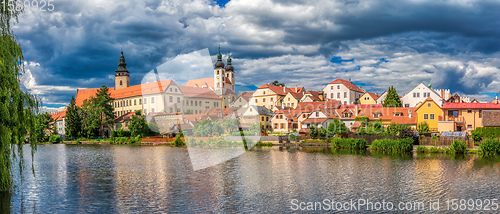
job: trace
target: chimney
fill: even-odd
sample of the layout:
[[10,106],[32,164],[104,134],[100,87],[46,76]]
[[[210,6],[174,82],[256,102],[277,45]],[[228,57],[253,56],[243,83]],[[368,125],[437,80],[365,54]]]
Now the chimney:
[[286,93],[286,86],[283,87],[283,92]]
[[355,116],[358,116],[358,106],[356,103],[355,108]]
[[412,111],[410,108],[408,111],[408,117],[411,118],[412,118]]
[[494,99],[493,103],[495,104],[499,104],[499,100],[497,95]]
[[323,96],[324,92],[323,91],[319,91],[318,96],[320,100],[320,101],[324,101],[324,97]]
[[297,85],[295,85],[295,92],[299,92],[297,90]]

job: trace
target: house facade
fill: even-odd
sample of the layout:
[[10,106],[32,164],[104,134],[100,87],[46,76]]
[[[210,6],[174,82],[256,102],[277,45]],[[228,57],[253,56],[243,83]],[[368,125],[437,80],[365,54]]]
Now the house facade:
[[360,98],[358,102],[360,104],[377,104],[377,99],[380,97],[377,94],[369,92],[365,92]]
[[359,88],[352,83],[352,82],[341,79],[336,79],[323,88],[325,99],[336,100],[341,101],[342,104],[352,104],[356,103],[359,98],[364,94],[364,91]]
[[402,97],[401,100],[403,107],[415,107],[421,103],[423,103],[426,99],[430,97],[431,98],[440,106],[442,106],[444,101],[443,98],[441,98],[440,94],[433,89],[429,86],[427,86],[422,83],[418,85],[413,89]]
[[442,117],[439,118],[438,125],[438,132],[449,131],[466,131],[471,135],[471,131],[479,127],[483,127],[483,111],[500,110],[500,104],[496,103],[444,103],[442,109]]
[[417,124],[427,123],[430,130],[431,131],[438,131],[438,122],[442,115],[442,110],[441,108],[432,98],[428,97],[427,99],[416,108],[417,120]]

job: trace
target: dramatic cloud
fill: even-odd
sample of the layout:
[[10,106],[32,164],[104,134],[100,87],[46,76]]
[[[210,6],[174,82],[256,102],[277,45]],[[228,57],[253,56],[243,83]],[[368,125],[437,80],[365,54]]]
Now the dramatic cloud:
[[500,1],[453,0],[443,1],[427,0],[409,1],[373,0],[312,1],[296,0],[239,0],[225,1],[193,0],[189,1],[131,0],[124,1],[116,0],[59,0],[54,2],[55,10],[51,12],[27,9],[14,29],[23,48],[26,61],[34,65],[26,75],[25,87],[43,96],[45,103],[62,104],[69,102],[70,96],[76,94],[76,88],[99,87],[104,84],[113,87],[113,75],[117,67],[120,51],[123,47],[131,77],[131,84],[138,84],[147,72],[177,56],[208,48],[213,59],[219,45],[224,54],[231,50],[237,83],[247,85],[260,85],[278,79],[289,86],[301,85],[318,90],[334,78],[349,78],[366,89],[376,92],[382,92],[393,84],[402,95],[421,82],[431,82],[435,88],[448,88],[455,92],[485,98],[484,93],[497,93],[500,82],[497,76],[500,66],[499,56],[500,46]]

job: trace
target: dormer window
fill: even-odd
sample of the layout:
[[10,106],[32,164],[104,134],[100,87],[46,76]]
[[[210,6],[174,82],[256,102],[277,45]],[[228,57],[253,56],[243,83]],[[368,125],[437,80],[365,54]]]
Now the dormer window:
[[377,119],[379,118],[381,114],[379,113],[374,113],[374,118]]

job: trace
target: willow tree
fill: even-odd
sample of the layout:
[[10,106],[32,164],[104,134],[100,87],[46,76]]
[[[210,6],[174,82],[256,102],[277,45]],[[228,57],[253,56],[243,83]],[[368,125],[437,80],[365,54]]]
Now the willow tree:
[[[20,75],[24,72],[22,63],[23,59],[22,49],[11,29],[11,23],[17,20],[20,11],[10,11],[8,7],[1,7],[0,10],[0,192],[9,191],[12,187],[12,166],[14,161],[18,161],[21,171],[23,167],[23,143],[29,140],[32,150],[32,155],[36,147],[36,139],[32,136],[26,140],[27,135],[33,132],[35,124],[35,117],[38,112],[39,102],[35,97],[24,91],[20,88]],[[5,5],[7,0],[0,0],[1,5]]]

